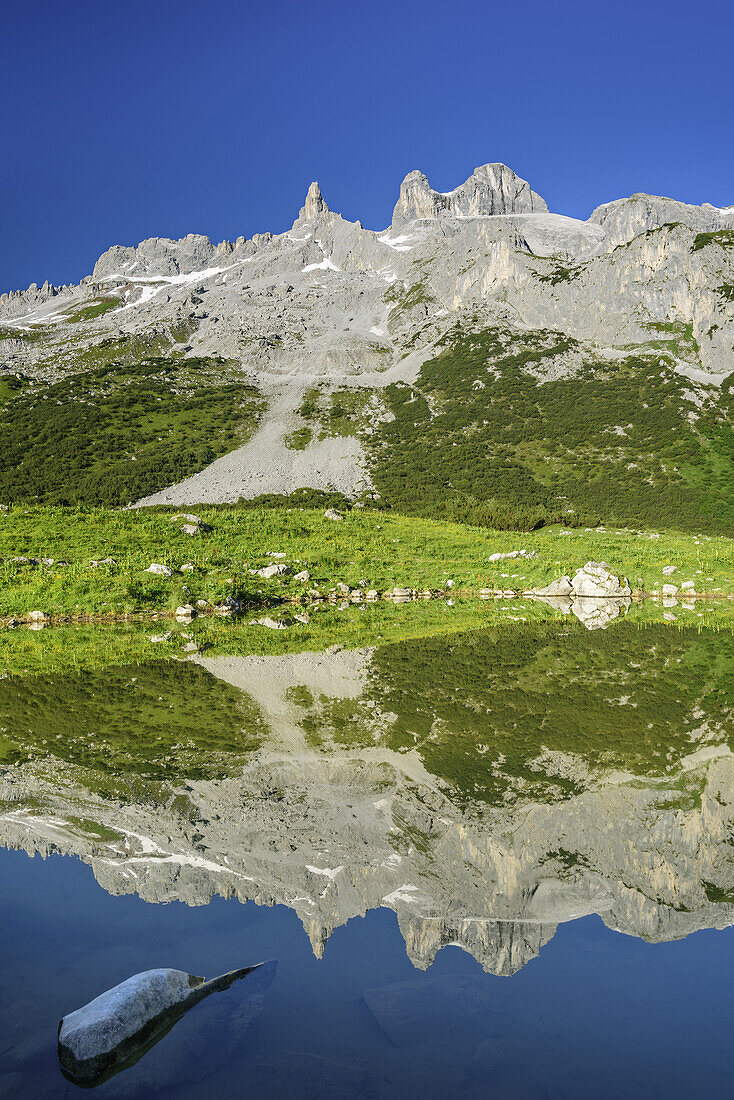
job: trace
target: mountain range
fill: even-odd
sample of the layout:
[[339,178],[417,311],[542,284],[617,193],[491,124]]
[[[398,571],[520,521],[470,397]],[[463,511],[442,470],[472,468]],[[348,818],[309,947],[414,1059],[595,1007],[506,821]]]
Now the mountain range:
[[347,500],[506,526],[529,526],[555,520],[668,526],[734,532],[730,374],[734,368],[734,207],[695,206],[642,193],[600,205],[585,222],[549,211],[541,196],[504,164],[485,164],[452,192],[439,194],[417,170],[403,179],[390,227],[375,232],[332,212],[314,182],[290,231],[216,244],[200,234],[109,248],[78,286],[37,286],[0,296],[0,405],[6,457],[0,479],[0,498],[7,501],[124,504],[226,502],[306,489],[341,493]]

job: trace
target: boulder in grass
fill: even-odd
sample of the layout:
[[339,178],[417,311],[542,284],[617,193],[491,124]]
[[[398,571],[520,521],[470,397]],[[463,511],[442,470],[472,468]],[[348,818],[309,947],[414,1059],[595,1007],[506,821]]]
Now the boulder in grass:
[[157,575],[168,577],[172,576],[173,572],[168,566],[157,563],[151,563],[149,567],[144,571]]
[[571,581],[574,595],[581,597],[600,597],[623,598],[631,595],[631,590],[627,584],[620,581],[619,577],[611,573],[606,562],[594,562],[590,561],[575,574]]
[[337,510],[329,508],[324,513],[324,517],[328,519],[337,521],[343,519],[343,514]]
[[290,567],[283,563],[277,563],[257,570],[257,575],[265,579],[271,579],[277,577],[284,576],[290,573]]
[[542,588],[532,590],[532,594],[540,596],[555,598],[568,596],[572,593],[573,589],[570,577],[565,575]]

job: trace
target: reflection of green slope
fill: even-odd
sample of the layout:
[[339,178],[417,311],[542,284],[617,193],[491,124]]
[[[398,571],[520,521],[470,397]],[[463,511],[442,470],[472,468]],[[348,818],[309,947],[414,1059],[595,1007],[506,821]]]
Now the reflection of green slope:
[[619,623],[613,631],[590,635],[580,630],[559,630],[558,625],[534,623],[513,634],[491,628],[447,639],[429,638],[379,649],[374,656],[369,694],[397,718],[383,733],[383,743],[396,750],[417,749],[428,771],[445,781],[462,800],[502,801],[517,785],[544,797],[574,793],[584,771],[539,764],[538,759],[546,750],[579,755],[582,768],[622,769],[645,777],[671,775],[682,759],[705,743],[733,743],[731,719],[734,707],[734,640],[731,635]]
[[229,774],[261,741],[264,729],[257,710],[249,698],[194,664],[164,663],[121,667],[57,676],[39,676],[28,680],[0,679],[0,764],[7,764],[50,755],[81,766],[100,778],[111,777],[170,779],[178,777],[207,778]]

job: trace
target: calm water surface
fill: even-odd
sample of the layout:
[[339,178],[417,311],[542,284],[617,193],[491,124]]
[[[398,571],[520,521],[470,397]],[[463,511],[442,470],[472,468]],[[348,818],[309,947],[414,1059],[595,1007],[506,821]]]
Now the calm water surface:
[[0,1002],[0,1096],[65,1097],[80,1093],[60,1072],[55,1039],[60,1018],[137,971],[168,966],[209,977],[264,960],[277,959],[275,977],[259,984],[252,975],[195,1006],[136,1063],[97,1087],[99,1096],[200,1098],[201,1094],[278,1097],[581,1097],[734,1095],[734,930],[734,637],[729,631],[621,621],[591,634],[579,624],[543,620],[374,647],[260,656],[226,654],[0,678],[0,952],[4,992]]

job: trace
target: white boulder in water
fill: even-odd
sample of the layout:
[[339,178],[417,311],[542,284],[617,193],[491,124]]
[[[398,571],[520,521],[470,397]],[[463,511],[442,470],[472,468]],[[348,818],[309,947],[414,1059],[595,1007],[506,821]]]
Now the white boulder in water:
[[141,1052],[153,1045],[192,1006],[212,993],[227,989],[232,983],[260,967],[256,966],[233,971],[211,980],[173,969],[154,969],[134,975],[63,1018],[59,1024],[58,1054],[64,1075],[78,1084],[97,1085],[136,1060]]

